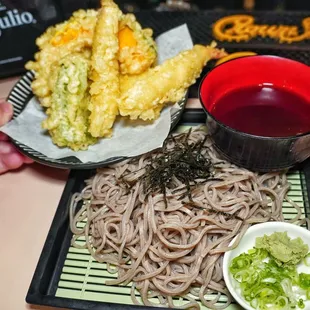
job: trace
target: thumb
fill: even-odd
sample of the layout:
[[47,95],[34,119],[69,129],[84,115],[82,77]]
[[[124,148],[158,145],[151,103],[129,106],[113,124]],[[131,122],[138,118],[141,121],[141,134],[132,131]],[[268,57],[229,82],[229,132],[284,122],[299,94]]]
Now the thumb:
[[9,122],[12,117],[13,113],[13,109],[11,104],[7,103],[0,103],[0,127],[4,125],[8,122]]

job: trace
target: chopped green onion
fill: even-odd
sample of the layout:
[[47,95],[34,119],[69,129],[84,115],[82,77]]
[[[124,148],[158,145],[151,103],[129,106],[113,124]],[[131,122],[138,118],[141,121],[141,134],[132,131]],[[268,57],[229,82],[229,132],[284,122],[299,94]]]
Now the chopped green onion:
[[306,308],[305,307],[305,305],[303,299],[299,299],[298,303],[298,307],[302,309]]
[[306,266],[310,267],[310,251],[305,257],[303,261]]
[[[262,310],[265,309],[284,309],[305,308],[305,304],[301,296],[302,295],[309,299],[310,295],[310,274],[302,273],[298,274],[296,265],[280,266],[274,258],[264,249],[253,248],[246,253],[243,253],[233,259],[229,267],[229,269],[233,277],[238,283],[244,298],[253,308]],[[297,287],[301,291],[301,295],[293,290],[293,287]]]
[[300,273],[299,276],[299,286],[304,289],[307,290],[309,290],[310,288],[310,274]]

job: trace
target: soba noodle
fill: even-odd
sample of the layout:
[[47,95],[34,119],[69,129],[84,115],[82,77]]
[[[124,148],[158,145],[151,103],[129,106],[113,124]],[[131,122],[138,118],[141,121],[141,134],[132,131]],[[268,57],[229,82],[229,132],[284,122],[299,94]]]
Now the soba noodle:
[[[281,204],[286,200],[298,210],[296,217],[289,222],[300,223],[301,211],[297,204],[287,198],[289,187],[285,173],[276,173],[258,174],[237,167],[219,158],[208,138],[201,151],[202,155],[210,159],[214,167],[214,177],[202,184],[198,184],[191,193],[194,204],[188,202],[187,198],[179,199],[184,193],[184,185],[180,180],[174,179],[174,189],[166,189],[167,205],[161,192],[148,195],[144,193],[141,178],[152,157],[156,156],[156,152],[144,155],[134,161],[130,160],[99,170],[96,175],[86,182],[86,186],[81,192],[74,195],[70,209],[70,225],[74,236],[72,242],[73,246],[82,247],[75,241],[84,236],[86,240],[85,246],[97,262],[106,262],[109,272],[117,272],[118,278],[106,282],[107,286],[132,283],[131,295],[134,303],[139,303],[134,291],[139,291],[143,304],[151,306],[166,306],[183,309],[200,309],[197,300],[210,309],[224,309],[233,301],[225,286],[222,271],[222,253],[236,247],[249,225],[270,221],[284,221]],[[206,133],[200,129],[190,133],[189,144],[205,140]],[[174,297],[183,296],[183,304],[176,306]],[[130,189],[120,180],[125,180],[133,184]],[[233,246],[228,245],[237,234],[237,239]],[[224,304],[218,302],[222,295],[226,296]],[[176,141],[170,140],[168,147],[173,148]],[[87,221],[83,228],[76,227],[83,221]],[[76,212],[78,204],[83,206]],[[175,138],[180,139],[182,133]]]

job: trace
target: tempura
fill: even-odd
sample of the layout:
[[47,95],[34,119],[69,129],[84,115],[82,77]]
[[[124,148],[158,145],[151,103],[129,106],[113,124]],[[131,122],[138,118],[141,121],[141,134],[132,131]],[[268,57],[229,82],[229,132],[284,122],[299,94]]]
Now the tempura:
[[119,87],[119,66],[118,59],[119,45],[118,38],[119,20],[122,14],[117,5],[111,0],[101,0],[102,8],[100,9],[94,35],[91,62],[91,67],[90,78],[92,82],[90,86],[90,92],[91,96],[90,100],[89,109],[91,111],[90,120],[90,126],[89,131],[93,137],[109,137],[112,133],[112,129],[115,119],[118,114],[118,102],[120,94]]
[[157,56],[157,51],[155,42],[152,37],[153,33],[152,29],[142,29],[141,25],[137,22],[135,16],[132,14],[127,14],[122,16],[120,23],[119,30],[119,44],[120,50],[119,54],[120,70],[122,74],[131,74],[129,75],[137,74],[141,74],[155,64]]
[[51,96],[56,80],[56,73],[59,65],[58,61],[67,55],[74,53],[82,53],[86,59],[90,57],[94,29],[97,19],[97,11],[93,10],[80,10],[73,13],[73,15],[69,20],[55,26],[48,28],[46,32],[35,41],[40,51],[35,54],[35,61],[31,61],[26,64],[26,70],[33,70],[35,74],[35,78],[32,84],[32,90],[39,100],[43,107],[49,107],[51,104]]
[[52,138],[53,143],[61,147],[68,147],[76,151],[87,149],[89,145],[94,143],[98,140],[94,138],[88,133],[89,117],[89,112],[87,108],[89,99],[87,75],[88,73],[88,60],[79,54],[73,54],[61,59],[55,86],[51,99],[51,104],[47,111],[48,118],[43,122],[42,127],[48,130]]
[[[33,70],[35,74],[35,78],[32,84],[33,93],[37,96],[42,106],[49,107],[51,100],[51,94],[56,81],[56,77],[55,73],[58,69],[58,60],[71,53],[83,53],[86,58],[90,58],[93,41],[94,30],[97,22],[98,11],[94,10],[79,10],[74,12],[72,17],[68,20],[55,26],[50,27],[36,40],[36,44],[39,50],[35,55],[35,61],[29,61],[26,65],[26,70]],[[137,22],[134,15],[130,14],[118,14],[119,26],[119,55],[120,69],[123,74],[139,74],[146,70],[154,64],[156,60],[156,45],[152,37],[153,33],[151,29],[142,29],[141,25]]]
[[173,58],[167,60],[163,64],[150,69],[140,76],[134,77],[122,77],[122,90],[121,99],[119,105],[119,111],[122,116],[128,116],[132,119],[153,120],[158,118],[162,109],[166,103],[174,103],[180,101],[184,96],[186,91],[190,85],[194,84],[196,80],[200,75],[203,68],[209,60],[223,56],[226,52],[216,49],[214,43],[209,46],[195,45],[193,49],[185,51]]
[[53,142],[60,147],[68,147],[76,151],[85,149],[100,138],[107,138],[112,136],[114,124],[119,114],[134,120],[138,118],[145,121],[157,119],[166,104],[178,102],[183,98],[189,86],[195,82],[207,61],[226,55],[223,51],[216,49],[214,45],[207,46],[197,45],[192,49],[181,53],[177,56],[157,66],[157,47],[153,37],[153,30],[148,28],[143,29],[133,14],[123,14],[116,3],[112,0],[101,0],[101,7],[97,10],[80,10],[74,13],[70,19],[53,27],[49,27],[36,41],[39,51],[35,55],[35,61],[31,61],[26,64],[26,69],[34,71],[35,77],[32,83],[32,89],[42,106],[46,108],[47,119],[43,122],[42,126],[49,131]]

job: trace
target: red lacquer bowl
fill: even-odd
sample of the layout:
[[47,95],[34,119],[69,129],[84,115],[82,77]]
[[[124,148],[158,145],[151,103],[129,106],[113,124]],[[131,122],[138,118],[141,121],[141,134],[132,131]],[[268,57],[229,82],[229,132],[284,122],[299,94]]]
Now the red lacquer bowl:
[[[310,68],[306,65],[299,62],[284,58],[265,55],[267,56],[252,56],[235,59],[222,64],[216,67],[207,74],[203,79],[200,85],[199,92],[199,97],[202,105],[207,115],[207,125],[209,133],[217,148],[229,161],[240,166],[256,171],[265,172],[279,170],[291,167],[298,163],[303,161],[310,156],[310,132],[288,137],[269,137],[250,134],[239,131],[226,125],[217,120],[211,112],[214,105],[220,98],[228,92],[247,87],[263,84],[269,84],[278,87],[283,87],[294,92],[304,98],[310,105]],[[262,118],[262,127],[264,121]]]

